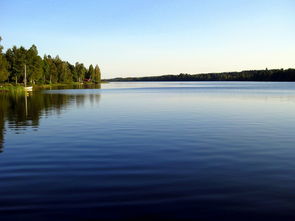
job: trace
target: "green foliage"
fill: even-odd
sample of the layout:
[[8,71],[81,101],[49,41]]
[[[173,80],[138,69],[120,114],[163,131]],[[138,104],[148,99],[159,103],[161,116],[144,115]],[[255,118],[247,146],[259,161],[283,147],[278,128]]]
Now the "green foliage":
[[94,70],[93,65],[90,65],[86,76],[87,79],[91,79],[92,80],[94,76]]
[[9,73],[7,69],[8,67],[8,63],[5,57],[1,54],[0,55],[0,82],[3,82],[7,80],[9,75]]
[[24,93],[25,91],[24,87],[20,86],[16,86],[11,84],[7,84],[7,83],[5,84],[0,86],[0,94],[3,94],[3,92],[9,92],[9,94],[13,94]]
[[87,70],[82,63],[80,63],[76,62],[75,67],[77,73],[78,81],[79,82],[83,81],[84,77],[85,79],[85,75],[87,71]]
[[274,69],[270,70],[266,69],[267,70],[253,70],[237,72],[212,73],[204,74],[198,74],[192,75],[188,74],[170,75],[155,76],[147,77],[140,77],[118,78],[108,80],[110,81],[295,81],[295,69]]
[[[43,59],[38,55],[38,51],[36,45],[32,45],[28,50],[23,47],[19,47],[14,46],[10,49],[8,49],[4,55],[2,52],[3,48],[0,44],[0,82],[6,82],[4,81],[19,83],[24,83],[24,75],[25,67],[26,65],[27,79],[28,84],[37,84],[35,83],[48,84],[63,83],[82,82],[86,78],[94,79],[95,82],[100,82],[100,72],[99,68],[94,69],[92,64],[87,71],[83,64],[77,62],[73,65],[66,61],[61,60],[57,55],[54,59],[48,55],[44,55]],[[1,36],[0,39],[1,42]]]
[[68,66],[70,70],[72,77],[72,81],[74,82],[78,82],[79,78],[78,80],[78,74],[76,69],[75,66],[69,63],[68,62]]
[[41,57],[39,56],[38,55],[37,47],[34,45],[32,45],[30,49],[26,51],[26,59],[25,64],[26,62],[27,71],[28,75],[27,76],[28,82],[32,82],[30,83],[33,84],[41,79],[42,79],[43,74],[42,61]]
[[63,61],[57,56],[54,60],[55,65],[57,69],[57,79],[59,83],[68,83],[72,82],[72,75],[71,71],[69,67],[69,63]]
[[94,74],[93,78],[92,78],[94,82],[101,82],[101,73],[100,69],[98,65],[96,65],[94,69]]
[[15,45],[12,49],[8,49],[6,53],[6,58],[8,62],[8,70],[10,74],[9,76],[10,80],[11,81],[15,81],[15,83],[22,82],[23,82],[24,72],[24,66],[26,63],[26,49],[23,47],[17,48]]
[[[8,69],[8,63],[5,57],[2,52],[3,48],[1,44],[0,45],[0,82],[3,82],[7,80],[9,75],[9,73],[7,69]],[[2,39],[0,36],[0,43]]]
[[50,57],[49,59],[46,55],[44,55],[43,60],[43,65],[42,63],[43,71],[43,77],[42,82],[43,84],[50,83],[50,77],[51,73],[50,68],[50,59],[49,61]]

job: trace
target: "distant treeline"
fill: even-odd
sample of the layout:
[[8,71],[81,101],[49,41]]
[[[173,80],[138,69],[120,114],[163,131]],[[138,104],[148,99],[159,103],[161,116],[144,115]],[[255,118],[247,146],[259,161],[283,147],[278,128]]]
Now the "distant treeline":
[[164,75],[160,76],[140,77],[135,77],[119,78],[109,79],[109,81],[295,81],[295,69],[274,69],[270,70],[266,69],[264,70],[252,70],[237,72],[212,73],[204,74],[184,74],[182,73],[178,75]]
[[[69,63],[69,62],[61,60],[58,56],[52,57],[49,55],[45,55],[42,59],[38,54],[37,46],[33,45],[28,49],[23,48],[25,47],[19,47],[13,46],[13,48],[7,50],[6,53],[3,53],[3,48],[0,44],[0,82],[3,83],[7,82],[12,83],[24,83],[24,70],[26,65],[27,78],[27,82],[34,84],[38,83],[40,84],[63,83],[82,82],[85,80],[96,83],[101,81],[101,73],[98,65],[94,66],[90,64],[89,68],[86,68],[83,63],[76,62],[75,65]],[[1,42],[1,36],[0,39]]]

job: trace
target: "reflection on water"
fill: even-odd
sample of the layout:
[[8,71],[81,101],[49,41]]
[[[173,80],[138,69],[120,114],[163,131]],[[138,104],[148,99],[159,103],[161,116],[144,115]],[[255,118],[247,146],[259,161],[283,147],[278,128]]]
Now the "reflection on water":
[[[15,133],[19,133],[25,130],[29,127],[34,128],[38,128],[40,123],[40,117],[48,117],[54,114],[58,115],[62,113],[62,111],[66,110],[68,106],[76,105],[78,107],[82,107],[86,101],[90,101],[90,103],[98,103],[100,99],[100,94],[73,94],[51,93],[46,93],[46,91],[36,91],[38,92],[10,93],[1,93],[0,96],[0,152],[3,151],[3,147],[5,138],[5,127],[15,131]],[[75,86],[74,89],[84,89],[80,86]],[[54,89],[54,93],[58,88],[55,87],[49,89]],[[100,88],[100,85],[99,85],[94,88]],[[65,89],[65,87],[60,87],[60,89]],[[67,88],[73,88],[71,85]],[[91,88],[90,86],[85,88]]]
[[295,83],[211,82],[145,82],[125,83],[104,84],[101,89],[65,89],[36,92],[27,96],[1,94],[1,140],[5,150],[0,156],[0,220],[34,220],[39,221],[64,220],[201,220],[295,220],[295,189],[295,136]]

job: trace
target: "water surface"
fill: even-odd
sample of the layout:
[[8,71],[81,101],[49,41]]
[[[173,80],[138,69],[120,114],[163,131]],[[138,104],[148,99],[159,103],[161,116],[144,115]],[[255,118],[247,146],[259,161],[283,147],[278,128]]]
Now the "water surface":
[[36,92],[27,96],[21,95],[0,95],[1,108],[0,113],[1,144],[0,149],[0,220],[111,220],[115,219],[140,220],[295,220],[295,146],[295,83],[215,82],[127,82],[103,84],[100,89],[67,89]]

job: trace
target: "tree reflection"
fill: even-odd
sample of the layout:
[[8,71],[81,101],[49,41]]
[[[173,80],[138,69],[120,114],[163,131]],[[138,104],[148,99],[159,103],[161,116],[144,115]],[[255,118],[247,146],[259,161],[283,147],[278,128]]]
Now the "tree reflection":
[[91,104],[99,102],[100,98],[100,94],[78,94],[58,93],[58,90],[57,93],[45,93],[41,92],[27,93],[6,93],[0,94],[0,152],[3,152],[5,132],[7,128],[13,130],[17,133],[27,129],[28,127],[35,128],[39,127],[41,117],[47,117],[51,115],[61,114],[63,110],[65,110],[71,105],[76,105],[78,108],[84,105],[86,100],[90,101]]

